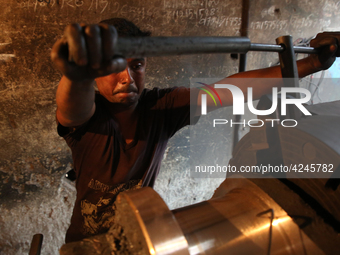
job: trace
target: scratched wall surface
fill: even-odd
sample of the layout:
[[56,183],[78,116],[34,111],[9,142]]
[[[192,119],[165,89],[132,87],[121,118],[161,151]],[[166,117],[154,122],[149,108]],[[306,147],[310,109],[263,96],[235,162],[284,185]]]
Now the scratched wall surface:
[[[50,61],[49,54],[54,41],[61,36],[65,25],[75,22],[95,23],[113,17],[122,17],[132,20],[143,29],[151,31],[155,36],[232,36],[239,35],[241,20],[241,1],[223,0],[154,0],[150,1],[128,0],[120,1],[100,0],[0,0],[0,128],[0,254],[27,254],[32,236],[36,233],[44,233],[43,254],[57,254],[63,240],[70,217],[75,194],[74,186],[62,176],[73,167],[70,152],[63,140],[56,135],[55,112],[55,92],[60,76]],[[321,30],[339,30],[340,1],[332,0],[264,0],[251,2],[250,7],[249,37],[254,43],[275,43],[275,38],[281,35],[290,34],[296,38],[308,38]],[[185,128],[170,141],[163,162],[161,172],[155,187],[171,208],[175,208],[207,199],[222,180],[218,179],[191,179],[188,172],[189,129]],[[238,71],[237,60],[231,58],[229,54],[217,54],[213,55],[198,55],[148,59],[147,87],[189,86],[190,78],[208,78],[228,76]],[[248,69],[266,67],[277,62],[277,54],[249,53]],[[224,152],[227,158],[230,154],[230,147]],[[201,146],[214,146],[209,144]]]

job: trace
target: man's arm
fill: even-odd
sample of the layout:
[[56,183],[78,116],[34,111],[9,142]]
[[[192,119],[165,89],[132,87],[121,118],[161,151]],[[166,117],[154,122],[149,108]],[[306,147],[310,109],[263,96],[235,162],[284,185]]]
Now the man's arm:
[[91,118],[95,111],[94,94],[94,80],[89,80],[78,82],[70,80],[65,76],[63,76],[58,86],[56,97],[56,102],[58,107],[56,113],[57,118],[59,123],[66,127],[71,127],[80,126]]
[[[340,49],[339,45],[340,37],[340,33],[336,32],[326,32],[317,35],[316,38],[311,41],[311,46],[317,48],[321,48],[319,55],[312,55],[306,58],[297,61],[297,66],[299,77],[301,78],[319,71],[328,69],[333,63],[336,57],[340,55]],[[238,73],[230,76],[215,83],[216,84],[228,84],[231,80],[233,84],[242,90],[245,99],[247,99],[247,87],[253,87],[253,100],[257,100],[263,95],[272,93],[272,88],[274,87],[281,88],[282,82],[278,79],[267,80],[270,82],[263,82],[263,78],[282,78],[281,70],[280,66],[276,66],[267,68]],[[233,104],[233,98],[231,92],[227,89],[218,89],[217,87],[216,92],[220,96],[223,106],[228,106]],[[207,112],[215,110],[221,107],[218,103],[216,107],[213,98],[207,97]],[[205,92],[201,90],[198,95],[196,113],[197,116],[201,114],[201,95],[205,93]],[[249,78],[252,78],[251,83]],[[214,84],[210,85],[214,87]],[[260,78],[262,79],[255,79]]]
[[114,53],[114,46],[117,39],[117,34],[114,27],[104,24],[85,26],[81,26],[77,24],[66,26],[63,38],[57,41],[54,45],[51,52],[51,58],[57,68],[63,75],[58,87],[56,96],[57,106],[57,118],[60,124],[67,127],[73,127],[78,126],[86,122],[91,118],[95,111],[94,95],[94,88],[95,78],[107,75],[124,70],[126,65],[126,60],[122,58],[115,58]]

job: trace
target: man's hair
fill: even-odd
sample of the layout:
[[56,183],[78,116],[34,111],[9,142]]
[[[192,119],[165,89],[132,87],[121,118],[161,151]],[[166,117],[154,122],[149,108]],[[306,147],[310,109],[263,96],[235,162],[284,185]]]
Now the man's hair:
[[140,28],[130,21],[127,20],[123,18],[111,18],[113,19],[109,19],[101,21],[100,23],[105,23],[109,25],[113,25],[116,29],[119,36],[124,36],[141,37],[150,36],[151,34],[151,32],[147,31],[141,31]]

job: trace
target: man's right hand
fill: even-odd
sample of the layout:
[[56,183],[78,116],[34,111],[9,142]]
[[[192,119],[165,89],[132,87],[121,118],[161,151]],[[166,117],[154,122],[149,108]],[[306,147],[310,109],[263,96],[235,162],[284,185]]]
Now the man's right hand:
[[90,25],[85,25],[73,24],[67,26],[64,31],[64,36],[55,43],[51,52],[51,58],[59,71],[71,81],[80,82],[87,80],[93,80],[98,77],[104,76],[122,71],[126,68],[126,61],[123,57],[115,56],[115,46],[117,39],[117,33],[114,27],[106,24]]

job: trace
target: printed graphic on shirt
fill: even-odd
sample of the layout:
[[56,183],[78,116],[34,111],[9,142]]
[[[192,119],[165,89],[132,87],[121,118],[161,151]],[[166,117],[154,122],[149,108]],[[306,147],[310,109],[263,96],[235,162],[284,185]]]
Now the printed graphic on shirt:
[[114,185],[108,185],[92,179],[87,186],[90,188],[103,193],[103,194],[95,204],[90,202],[85,199],[81,201],[81,212],[83,220],[82,234],[89,236],[90,235],[94,235],[105,232],[114,224],[115,207],[114,203],[116,198],[120,192],[141,188],[142,184],[142,180],[132,180],[126,183]]

